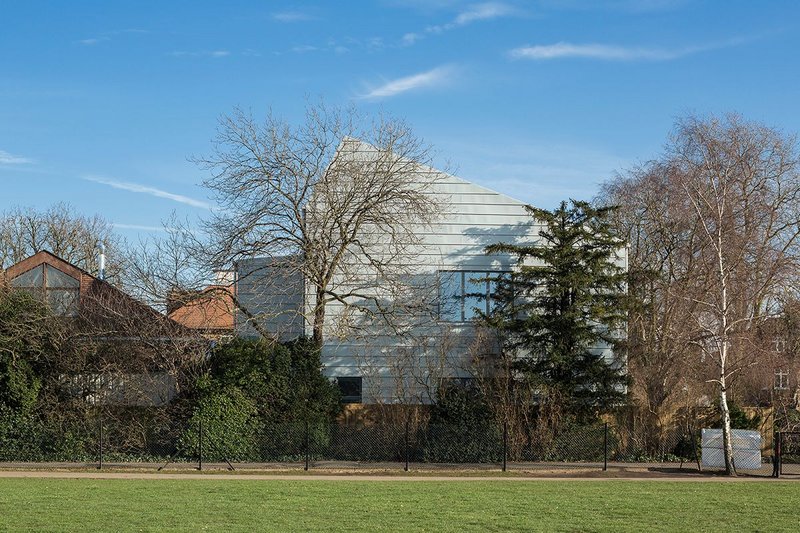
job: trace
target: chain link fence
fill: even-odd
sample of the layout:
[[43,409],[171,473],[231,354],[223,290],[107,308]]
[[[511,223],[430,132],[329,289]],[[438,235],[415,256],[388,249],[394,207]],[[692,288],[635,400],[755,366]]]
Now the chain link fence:
[[779,477],[783,475],[800,475],[800,432],[794,431],[782,431],[775,434],[775,452],[774,476]]
[[[489,423],[476,428],[463,424],[422,423],[417,421],[363,425],[309,422],[228,426],[220,419],[202,419],[179,411],[157,415],[139,413],[115,417],[96,415],[85,419],[39,427],[33,423],[17,423],[12,431],[0,431],[0,462],[67,462],[99,465],[141,463],[166,465],[180,463],[202,466],[203,462],[224,464],[231,468],[246,464],[266,464],[310,468],[366,466],[422,468],[426,465],[461,465],[465,468],[489,467],[516,470],[576,468],[604,469],[608,467],[629,465],[674,471],[709,470],[701,465],[702,450],[699,429],[677,428],[654,436],[623,425],[609,424],[579,425],[552,430],[510,428],[506,425]],[[800,432],[778,432],[762,451],[762,467],[745,473],[768,476],[800,475]]]

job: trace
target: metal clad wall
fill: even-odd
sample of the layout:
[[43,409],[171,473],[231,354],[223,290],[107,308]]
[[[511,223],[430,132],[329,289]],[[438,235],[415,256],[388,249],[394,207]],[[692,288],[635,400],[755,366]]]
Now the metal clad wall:
[[[446,377],[469,376],[468,353],[475,329],[468,323],[441,322],[429,319],[418,325],[404,337],[376,331],[374,335],[355,335],[337,339],[331,327],[323,351],[324,372],[330,376],[363,376],[365,401],[429,402],[437,384],[427,379],[431,369],[438,376],[443,366]],[[446,174],[428,173],[419,177],[434,181],[428,193],[436,195],[445,207],[439,218],[431,226],[420,226],[417,234],[423,242],[413,259],[418,273],[435,282],[440,270],[467,270],[496,271],[511,270],[511,258],[485,255],[485,246],[499,242],[528,242],[538,236],[538,228],[527,213],[523,203],[501,194]],[[344,306],[334,302],[328,306],[327,324],[334,324],[345,310]]]
[[[237,297],[241,305],[250,312],[264,329],[277,335],[280,340],[290,340],[302,335],[304,331],[303,308],[304,283],[300,273],[286,268],[281,258],[256,258],[238,261],[237,266]],[[253,327],[250,319],[242,310],[237,310],[235,320],[237,336],[257,337],[258,333]]]
[[[414,317],[414,325],[399,335],[376,323],[353,331],[340,326],[353,321],[352,312],[336,301],[327,305],[325,341],[322,354],[325,374],[329,376],[362,376],[364,402],[386,401],[391,402],[430,401],[436,384],[427,378],[433,373],[456,377],[469,377],[469,348],[475,329],[470,323],[442,322],[431,316]],[[441,270],[509,271],[512,267],[512,258],[505,256],[489,256],[484,253],[486,246],[500,242],[529,243],[537,239],[540,227],[529,216],[523,203],[504,195],[432,169],[420,172],[420,184],[427,194],[435,195],[445,207],[439,219],[427,226],[420,225],[416,234],[423,242],[407,260],[422,285],[435,283]],[[304,305],[302,280],[295,274],[281,273],[280,263],[266,258],[239,262],[238,296],[241,302],[255,312],[267,329],[279,332],[282,338],[311,333],[310,323],[300,319],[295,311]],[[237,334],[256,335],[239,313],[237,317]],[[313,293],[305,286],[305,314],[311,316]],[[438,293],[429,291],[425,294],[432,309],[437,305]],[[365,158],[374,149],[363,143],[359,149]],[[365,268],[364,277],[376,276]],[[342,279],[338,279],[339,289],[346,287]],[[624,249],[618,262],[625,264]],[[605,347],[596,347],[609,353]],[[374,293],[382,292],[379,286]]]

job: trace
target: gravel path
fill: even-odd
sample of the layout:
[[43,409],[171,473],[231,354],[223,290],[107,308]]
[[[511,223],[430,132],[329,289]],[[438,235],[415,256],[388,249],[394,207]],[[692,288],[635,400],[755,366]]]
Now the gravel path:
[[725,482],[762,481],[771,479],[763,476],[749,476],[745,475],[734,478],[711,474],[689,473],[678,475],[671,473],[654,472],[641,469],[634,471],[623,471],[610,470],[599,475],[588,476],[579,472],[566,473],[562,471],[534,473],[529,472],[489,473],[483,475],[474,473],[434,473],[428,472],[387,474],[383,473],[346,473],[336,472],[295,474],[282,472],[269,473],[252,471],[227,472],[223,470],[215,470],[203,472],[180,471],[163,471],[163,472],[139,470],[119,471],[97,470],[62,470],[0,469],[0,478],[46,478],[77,479],[139,479],[156,480],[160,479],[183,480],[187,479],[200,480],[291,480],[295,481],[310,480],[341,481],[414,481],[418,482],[433,481],[471,482],[490,481],[599,481],[622,480],[630,481],[645,480],[649,481],[654,480],[688,482]]

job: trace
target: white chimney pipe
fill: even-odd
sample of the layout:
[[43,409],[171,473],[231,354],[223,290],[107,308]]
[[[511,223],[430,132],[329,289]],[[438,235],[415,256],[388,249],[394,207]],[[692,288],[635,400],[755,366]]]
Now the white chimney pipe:
[[106,261],[105,254],[105,246],[101,241],[97,246],[99,250],[99,268],[98,277],[101,281],[105,279],[105,265]]

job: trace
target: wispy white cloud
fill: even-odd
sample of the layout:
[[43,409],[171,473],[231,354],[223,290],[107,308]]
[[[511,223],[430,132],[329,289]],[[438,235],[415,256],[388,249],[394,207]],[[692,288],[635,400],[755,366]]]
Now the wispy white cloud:
[[174,57],[203,57],[220,58],[230,56],[231,52],[227,50],[211,50],[209,51],[174,51],[169,54]]
[[144,194],[173,201],[194,207],[211,210],[212,206],[210,203],[183,195],[171,193],[160,189],[140,184],[103,177],[90,175],[91,176],[84,176],[83,179],[96,183],[105,185],[117,189],[131,192]]
[[516,8],[508,4],[497,2],[489,2],[470,6],[466,10],[459,13],[453,22],[454,25],[459,26],[465,25],[477,21],[486,20],[513,15],[518,12]]
[[299,22],[311,20],[315,18],[307,13],[299,11],[284,11],[280,12],[276,12],[271,15],[272,19],[279,22],[286,23]]
[[416,43],[421,37],[418,33],[409,32],[404,35],[401,40],[401,44],[404,46],[410,46]]
[[80,44],[87,46],[92,46],[104,41],[108,41],[110,39],[107,37],[98,37],[94,38],[88,38],[77,41]]
[[86,46],[93,46],[103,42],[112,40],[112,37],[127,34],[145,34],[150,32],[148,30],[132,28],[130,29],[116,30],[104,32],[95,37],[81,39],[76,41],[79,44]]
[[317,47],[312,45],[299,45],[291,48],[290,51],[294,53],[306,53],[316,51],[321,49]]
[[367,39],[365,45],[366,49],[372,51],[379,50],[383,49],[385,45],[382,37],[372,37]]
[[284,52],[280,51],[273,52],[274,55],[282,55],[286,53],[302,54],[315,52],[322,53],[328,53],[332,52],[338,55],[341,55],[350,52],[350,46],[361,47],[370,50],[382,46],[378,39],[370,39],[365,42],[349,38],[347,38],[344,43],[340,42],[335,39],[329,39],[325,44],[315,45],[308,44],[296,45],[290,48]]
[[524,46],[510,50],[508,55],[515,59],[547,60],[567,58],[582,58],[612,61],[663,61],[672,60],[697,53],[741,44],[742,40],[731,40],[723,43],[718,43],[699,46],[691,46],[676,48],[656,48],[623,46],[603,44],[576,44],[563,42],[547,45]]
[[432,25],[425,28],[423,32],[410,32],[403,35],[400,44],[403,46],[410,46],[423,39],[427,35],[438,34],[479,21],[489,20],[504,17],[519,15],[521,12],[516,6],[502,2],[484,2],[486,3],[471,4],[457,14],[454,19],[447,23],[439,25]]
[[32,159],[12,154],[3,150],[0,150],[0,165],[13,165],[30,164],[34,162]]
[[426,88],[430,88],[443,85],[451,80],[456,71],[455,67],[451,65],[445,65],[427,71],[416,74],[387,81],[376,87],[372,87],[365,93],[358,97],[362,99],[372,100],[391,97],[407,92]]

